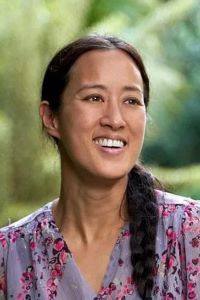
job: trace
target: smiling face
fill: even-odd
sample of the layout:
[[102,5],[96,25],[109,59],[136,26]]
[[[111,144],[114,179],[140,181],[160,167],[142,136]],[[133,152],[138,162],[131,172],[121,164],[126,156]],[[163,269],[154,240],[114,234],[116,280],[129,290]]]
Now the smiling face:
[[70,80],[62,96],[62,104],[55,118],[56,128],[52,135],[58,138],[61,155],[61,161],[64,167],[73,172],[79,176],[91,176],[94,178],[118,179],[123,177],[127,177],[127,175],[138,159],[143,143],[146,120],[146,111],[143,96],[143,83],[141,75],[138,69],[129,55],[122,51],[113,49],[114,50],[95,50],[87,52],[79,57],[70,70]]

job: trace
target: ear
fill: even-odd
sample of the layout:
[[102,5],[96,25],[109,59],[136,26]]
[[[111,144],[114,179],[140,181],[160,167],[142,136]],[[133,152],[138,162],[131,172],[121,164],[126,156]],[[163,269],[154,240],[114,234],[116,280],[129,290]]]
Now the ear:
[[39,109],[39,114],[42,121],[43,125],[44,126],[46,130],[49,135],[56,138],[60,138],[60,136],[58,128],[58,121],[56,117],[55,112],[54,114],[50,108],[49,103],[49,102],[45,100],[41,102]]

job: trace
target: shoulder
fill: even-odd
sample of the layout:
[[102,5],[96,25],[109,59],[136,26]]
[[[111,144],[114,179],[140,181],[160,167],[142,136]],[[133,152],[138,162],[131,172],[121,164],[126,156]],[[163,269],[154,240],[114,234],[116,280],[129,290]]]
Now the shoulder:
[[193,211],[197,213],[200,213],[200,202],[199,200],[195,200],[190,198],[166,192],[156,190],[157,201],[159,208],[160,213],[163,217],[176,212],[176,211],[180,211],[184,212],[189,213],[189,211]]
[[200,201],[185,197],[165,192],[156,191],[158,204],[159,208],[160,222],[166,228],[172,227],[178,230],[181,235],[182,236],[190,234],[195,235],[195,236],[200,235]]
[[5,250],[10,243],[14,243],[19,239],[23,238],[24,240],[29,236],[33,234],[38,228],[39,227],[43,227],[49,225],[47,224],[51,216],[51,211],[52,203],[54,202],[49,202],[44,206],[38,209],[38,210],[23,218],[18,221],[8,225],[0,229],[0,255],[2,251],[2,249]]
[[167,192],[159,190],[155,190],[156,193],[158,204],[162,206],[163,205],[181,205],[186,206],[189,204],[194,205],[192,204],[200,205],[200,201],[199,200],[195,200],[191,198],[174,194]]
[[[200,202],[197,200],[193,200],[189,198],[158,191],[157,195],[160,217],[158,225],[157,248],[159,260],[158,261],[158,267],[159,279],[163,278],[163,285],[166,285],[172,294],[177,295],[177,291],[182,291],[183,295],[188,299],[193,299],[195,300],[200,299],[200,285],[196,283],[200,282]],[[179,300],[180,293],[178,297]]]

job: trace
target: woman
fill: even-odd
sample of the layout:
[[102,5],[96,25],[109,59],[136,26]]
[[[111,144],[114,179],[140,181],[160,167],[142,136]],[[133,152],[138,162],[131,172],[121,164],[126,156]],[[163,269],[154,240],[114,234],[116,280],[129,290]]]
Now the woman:
[[123,299],[200,299],[200,206],[198,202],[156,190],[155,179],[137,163],[142,148],[146,124],[146,113],[149,100],[149,81],[141,57],[132,46],[117,38],[100,36],[83,37],[68,45],[56,54],[50,63],[45,74],[42,89],[42,101],[40,105],[40,115],[47,134],[54,139],[59,149],[61,164],[61,188],[59,198],[27,217],[1,230],[0,239],[1,249],[0,253],[1,299],[68,299],[72,300]]

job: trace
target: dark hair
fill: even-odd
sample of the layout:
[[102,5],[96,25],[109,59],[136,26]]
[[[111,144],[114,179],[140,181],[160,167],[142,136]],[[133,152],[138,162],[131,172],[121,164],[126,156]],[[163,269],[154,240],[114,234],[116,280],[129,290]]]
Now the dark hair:
[[[158,217],[158,211],[156,203],[155,186],[155,179],[145,169],[138,165],[135,165],[129,174],[127,190],[127,207],[130,226],[131,239],[130,237],[131,261],[133,267],[132,276],[133,280],[136,284],[140,295],[143,299],[150,299],[153,286],[155,263],[155,246]],[[58,111],[61,103],[61,97],[64,90],[69,81],[70,71],[71,67],[80,56],[85,53],[97,49],[118,49],[127,53],[132,59],[138,68],[141,74],[143,82],[145,107],[147,107],[149,102],[149,80],[141,57],[134,47],[118,38],[114,37],[102,36],[96,35],[83,37],[69,44],[58,52],[51,61],[48,66],[43,81],[41,99],[49,102],[50,107],[54,112]]]
[[89,51],[100,49],[118,49],[123,51],[127,53],[133,60],[136,65],[140,71],[143,80],[144,88],[144,99],[146,107],[148,106],[149,98],[149,80],[142,60],[139,54],[136,49],[129,44],[115,37],[99,36],[89,36],[83,37],[69,44],[65,47],[60,50],[53,58],[50,62],[47,68],[44,78],[42,88],[42,92],[41,99],[49,102],[50,106],[53,111],[57,111],[59,109],[61,101],[61,96],[69,80],[69,72],[72,66],[79,57],[83,54]]

